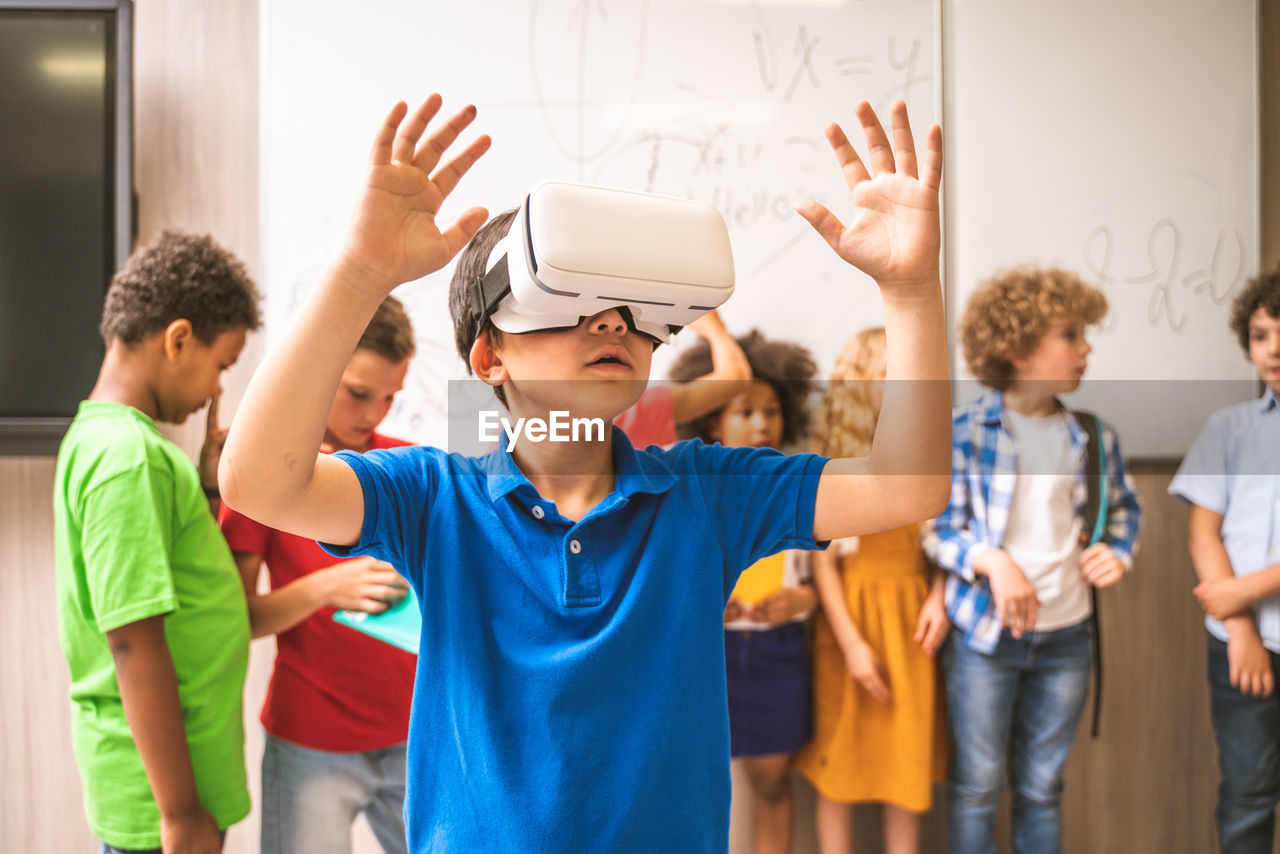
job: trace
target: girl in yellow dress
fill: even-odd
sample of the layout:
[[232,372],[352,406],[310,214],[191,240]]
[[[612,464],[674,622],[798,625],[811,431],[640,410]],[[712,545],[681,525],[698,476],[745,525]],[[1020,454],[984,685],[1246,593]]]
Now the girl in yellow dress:
[[[931,808],[933,786],[945,778],[947,744],[934,656],[949,630],[941,572],[930,578],[919,544],[919,525],[833,543],[829,551],[813,553],[813,576],[823,608],[816,621],[813,648],[814,736],[794,765],[817,789],[816,826],[821,854],[848,854],[852,848],[854,803],[883,803],[883,833],[888,854],[915,854],[919,849],[920,816]],[[830,455],[864,455],[869,452],[886,376],[884,329],[872,327],[857,334],[840,353],[814,429],[814,451]]]

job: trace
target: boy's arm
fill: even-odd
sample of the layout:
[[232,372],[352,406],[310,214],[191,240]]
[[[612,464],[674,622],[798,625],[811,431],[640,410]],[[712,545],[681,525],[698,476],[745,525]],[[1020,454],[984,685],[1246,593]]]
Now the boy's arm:
[[748,388],[753,375],[749,361],[734,337],[729,333],[717,311],[712,310],[688,326],[706,341],[710,348],[713,368],[711,372],[688,382],[671,385],[673,420],[677,423],[693,420],[720,408],[735,396]]
[[848,227],[818,202],[804,201],[796,207],[841,257],[875,279],[882,295],[887,347],[887,384],[870,456],[830,461],[820,479],[815,507],[814,537],[821,540],[885,530],[937,515],[945,508],[950,488],[950,396],[946,336],[939,272],[940,233],[938,197],[943,156],[940,128],[930,127],[920,177],[905,105],[900,100],[892,106],[892,146],[870,105],[864,101],[855,108],[868,145],[871,175],[838,125],[829,126],[826,134],[840,164],[857,212]]
[[234,555],[246,592],[252,637],[257,638],[288,631],[324,606],[375,613],[381,613],[407,595],[407,584],[390,564],[368,557],[358,557],[309,573],[265,594],[256,591],[262,565],[262,555],[237,551]]
[[113,658],[124,711],[161,815],[162,850],[214,854],[222,849],[217,823],[199,802],[186,737],[173,662],[166,642],[163,616],[155,616],[119,627],[105,633]]
[[[1233,615],[1221,620],[1228,634],[1229,679],[1231,685],[1247,695],[1268,696],[1274,688],[1274,678],[1269,656],[1261,641],[1253,615],[1246,612]],[[1236,578],[1221,538],[1222,514],[1193,503],[1190,510],[1188,547],[1196,573],[1202,584],[1217,582]]]
[[[1139,537],[1142,508],[1137,492],[1125,468],[1123,456],[1116,434],[1104,426],[1104,437],[1107,443],[1108,475],[1108,514],[1102,539],[1082,551],[1080,563],[1082,576],[1087,583],[1100,588],[1115,584],[1131,571]],[[1086,531],[1083,536],[1088,536],[1091,532]]]
[[358,540],[364,517],[363,490],[353,470],[339,459],[319,454],[324,428],[342,372],[375,309],[395,286],[439,270],[460,250],[486,220],[484,208],[469,208],[450,228],[440,231],[434,221],[446,197],[490,144],[487,136],[479,137],[443,166],[438,166],[448,148],[475,117],[475,108],[467,107],[419,141],[442,104],[439,95],[431,95],[402,127],[407,109],[402,102],[391,111],[373,143],[369,176],[343,247],[280,341],[268,354],[253,377],[229,435],[218,472],[223,501],[270,527],[338,545],[352,545]]

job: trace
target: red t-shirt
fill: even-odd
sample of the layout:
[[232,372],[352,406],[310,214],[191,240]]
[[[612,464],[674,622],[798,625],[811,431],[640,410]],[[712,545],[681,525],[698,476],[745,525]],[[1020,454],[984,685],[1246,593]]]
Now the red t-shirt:
[[670,386],[656,385],[648,388],[634,405],[613,419],[614,423],[625,432],[635,448],[644,448],[651,444],[665,446],[673,444],[676,440],[676,428],[673,411],[673,398]]
[[[413,655],[333,621],[334,607],[324,607],[277,637],[277,655],[260,720],[271,735],[313,749],[340,752],[363,752],[406,742],[416,663]],[[273,591],[311,572],[337,563],[339,559],[324,552],[315,542],[266,527],[223,505],[219,522],[232,552],[262,554],[267,566]],[[402,446],[410,443],[374,434],[371,449]]]

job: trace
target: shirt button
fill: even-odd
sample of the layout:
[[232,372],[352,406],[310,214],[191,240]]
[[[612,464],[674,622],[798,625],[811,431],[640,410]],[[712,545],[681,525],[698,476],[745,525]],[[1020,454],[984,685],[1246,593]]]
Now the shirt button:
[[576,539],[571,540],[569,544],[570,550],[575,555],[580,553],[582,549],[580,541]]
[[540,520],[544,518],[545,512],[540,505],[534,505],[531,510],[533,517]]

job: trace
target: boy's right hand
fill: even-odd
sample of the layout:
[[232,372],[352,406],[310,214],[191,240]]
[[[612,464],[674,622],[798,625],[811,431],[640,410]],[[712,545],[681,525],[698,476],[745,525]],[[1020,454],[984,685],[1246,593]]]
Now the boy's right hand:
[[992,548],[983,553],[974,563],[975,571],[988,577],[997,608],[997,614],[1002,624],[1010,629],[1013,637],[1018,638],[1035,628],[1039,604],[1035,591],[1023,572],[1003,549]]
[[822,204],[811,200],[800,201],[796,209],[817,230],[839,256],[876,280],[883,293],[919,286],[934,294],[938,288],[941,246],[939,192],[943,159],[941,129],[936,125],[929,127],[922,171],[917,177],[917,156],[905,104],[899,100],[892,105],[892,145],[869,102],[862,101],[854,108],[867,144],[873,177],[838,124],[829,124],[825,134],[836,156],[855,205],[855,216],[847,226]]
[[161,848],[164,854],[219,854],[222,848],[222,842],[218,825],[210,813],[197,804],[190,812],[172,817],[161,816]]
[[325,574],[324,597],[326,604],[336,608],[377,614],[383,612],[404,598],[408,592],[407,582],[390,564],[367,556],[363,556],[344,561],[320,571]]
[[1231,619],[1225,623],[1229,637],[1227,646],[1230,684],[1244,695],[1262,697],[1271,695],[1274,688],[1274,678],[1269,653],[1263,644],[1252,616]]
[[476,116],[476,109],[469,105],[435,129],[420,146],[418,141],[443,104],[440,96],[434,93],[418,108],[402,128],[408,108],[404,102],[398,103],[387,117],[372,146],[368,178],[341,255],[368,284],[384,295],[403,282],[415,280],[439,269],[458,253],[487,219],[487,210],[475,206],[464,212],[453,225],[441,232],[434,220],[444,201],[467,171],[492,143],[487,135],[480,136],[438,170],[442,156]]

